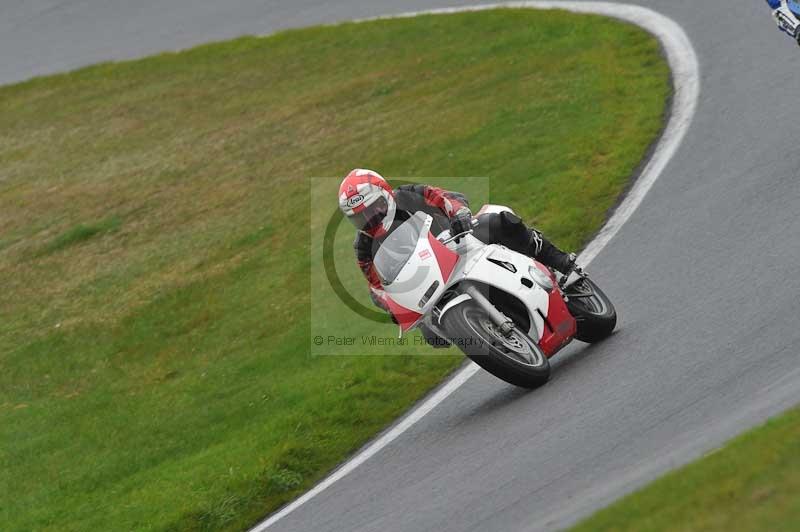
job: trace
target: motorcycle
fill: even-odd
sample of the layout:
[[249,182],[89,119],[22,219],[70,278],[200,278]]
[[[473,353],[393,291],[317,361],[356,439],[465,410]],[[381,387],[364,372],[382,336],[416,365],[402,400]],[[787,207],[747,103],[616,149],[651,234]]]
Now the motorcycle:
[[[418,211],[386,238],[374,257],[374,265],[386,295],[389,307],[400,327],[400,335],[416,327],[424,327],[461,350],[482,368],[508,383],[525,388],[535,388],[550,380],[550,358],[575,339],[591,344],[612,335],[617,319],[613,303],[584,272],[558,281],[553,271],[536,260],[497,244],[485,244],[473,236],[471,229],[454,236],[445,231],[436,237],[431,232],[432,216]],[[513,212],[510,208],[497,205],[486,205],[477,213],[473,223],[480,223],[481,214],[506,211]]]
[[779,29],[791,37],[800,45],[800,15],[795,2],[781,2],[778,6],[773,8],[773,15],[777,24]]

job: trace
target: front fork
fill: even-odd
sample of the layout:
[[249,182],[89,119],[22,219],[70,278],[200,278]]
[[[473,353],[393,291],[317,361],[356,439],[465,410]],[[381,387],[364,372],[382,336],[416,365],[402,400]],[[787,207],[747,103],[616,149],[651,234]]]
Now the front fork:
[[507,338],[515,328],[514,322],[497,309],[472,283],[462,283],[461,289],[472,298],[487,314],[489,318],[498,329],[497,330]]
[[[508,337],[515,328],[515,323],[496,308],[480,291],[476,286],[469,282],[462,282],[459,286],[462,293],[470,298],[485,311],[487,315],[503,336]],[[453,301],[452,303],[448,303],[441,312],[434,311],[432,318],[427,323],[430,329],[441,337],[446,338],[446,333],[439,326],[439,322],[442,312],[453,311],[447,308],[453,305],[458,305],[463,304],[463,301],[459,302]],[[461,298],[464,296],[455,296]]]

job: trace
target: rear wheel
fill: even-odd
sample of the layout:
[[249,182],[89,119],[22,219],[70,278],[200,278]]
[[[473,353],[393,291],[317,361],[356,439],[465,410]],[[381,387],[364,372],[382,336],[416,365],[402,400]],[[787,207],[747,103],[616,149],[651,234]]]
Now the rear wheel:
[[615,309],[610,300],[592,280],[585,276],[565,288],[564,292],[567,297],[567,306],[577,323],[577,329],[576,338],[587,343],[593,343],[606,338],[611,335],[616,325],[617,317]]
[[535,388],[549,381],[550,371],[549,361],[537,344],[515,327],[507,337],[500,332],[483,309],[472,301],[467,301],[448,311],[441,320],[450,341],[464,352],[467,356],[484,369],[499,378],[513,385],[528,388]]

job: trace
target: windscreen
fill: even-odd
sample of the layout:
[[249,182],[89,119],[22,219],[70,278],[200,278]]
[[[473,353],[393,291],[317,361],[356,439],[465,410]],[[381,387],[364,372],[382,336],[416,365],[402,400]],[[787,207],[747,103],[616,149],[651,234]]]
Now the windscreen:
[[423,213],[417,212],[395,230],[384,240],[374,258],[374,265],[383,285],[389,285],[394,281],[415,250],[421,232],[424,227],[427,216]]

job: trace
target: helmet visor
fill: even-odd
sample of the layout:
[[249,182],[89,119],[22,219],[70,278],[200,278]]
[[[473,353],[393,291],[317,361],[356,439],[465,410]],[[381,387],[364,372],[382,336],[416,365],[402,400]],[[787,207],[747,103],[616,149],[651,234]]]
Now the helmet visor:
[[385,197],[379,197],[378,199],[366,207],[361,211],[350,216],[349,219],[358,230],[363,231],[368,231],[380,225],[388,213],[388,203]]

